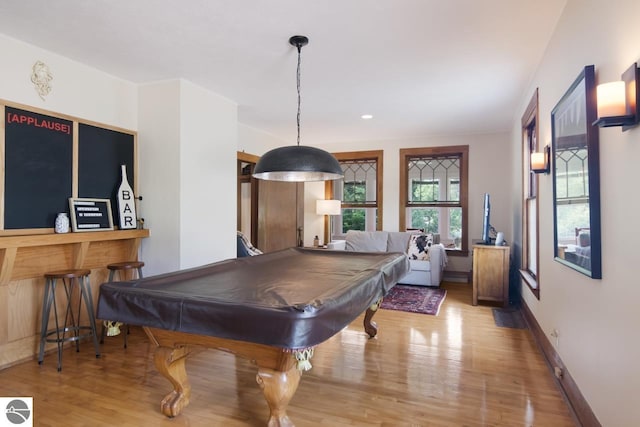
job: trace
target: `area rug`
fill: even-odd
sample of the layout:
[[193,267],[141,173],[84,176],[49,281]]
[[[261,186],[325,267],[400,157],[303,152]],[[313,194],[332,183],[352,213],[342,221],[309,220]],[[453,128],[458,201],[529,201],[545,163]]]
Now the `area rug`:
[[521,312],[519,308],[492,308],[495,325],[499,327],[513,328],[516,329],[527,329],[527,325]]
[[421,286],[399,285],[395,285],[384,298],[380,308],[386,309],[434,315],[438,315],[441,306],[446,296],[446,290],[438,288],[433,288]]

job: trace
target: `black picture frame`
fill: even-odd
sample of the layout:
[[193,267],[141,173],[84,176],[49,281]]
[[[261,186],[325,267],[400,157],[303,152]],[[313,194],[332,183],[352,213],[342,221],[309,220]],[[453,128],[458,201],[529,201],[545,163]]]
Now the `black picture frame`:
[[556,261],[592,278],[602,279],[601,254],[600,188],[599,169],[599,128],[593,124],[597,117],[597,103],[594,65],[589,65],[584,68],[551,112],[553,175],[554,255]]
[[71,224],[73,232],[80,232],[99,231],[114,230],[110,200],[111,199],[80,198],[69,198],[69,204],[71,216]]

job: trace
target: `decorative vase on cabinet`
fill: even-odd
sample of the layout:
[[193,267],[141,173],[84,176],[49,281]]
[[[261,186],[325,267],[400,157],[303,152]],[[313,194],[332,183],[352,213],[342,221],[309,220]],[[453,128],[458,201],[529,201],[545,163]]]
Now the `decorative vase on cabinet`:
[[58,213],[58,214],[55,221],[55,229],[54,229],[56,233],[68,233],[70,230],[70,224],[68,215],[65,213]]

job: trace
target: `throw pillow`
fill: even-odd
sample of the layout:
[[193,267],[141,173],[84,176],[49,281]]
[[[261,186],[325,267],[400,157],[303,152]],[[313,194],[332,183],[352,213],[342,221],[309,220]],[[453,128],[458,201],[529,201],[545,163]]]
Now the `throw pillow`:
[[387,248],[388,232],[384,231],[376,231],[370,232],[364,231],[348,230],[346,234],[346,245],[345,249],[348,251],[367,252],[385,252]]
[[263,252],[253,246],[249,240],[242,232],[238,231],[237,232],[237,237],[242,241],[240,242],[239,240],[238,245],[243,244],[243,248],[245,252],[246,251],[248,256],[253,256],[263,254]]
[[433,234],[414,234],[410,236],[407,254],[410,260],[424,260],[430,260],[429,249],[433,243]]

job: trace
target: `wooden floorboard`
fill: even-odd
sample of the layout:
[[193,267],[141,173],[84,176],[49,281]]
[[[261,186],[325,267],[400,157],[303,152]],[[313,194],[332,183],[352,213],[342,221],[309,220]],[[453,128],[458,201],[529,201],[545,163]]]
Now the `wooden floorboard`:
[[[575,421],[529,330],[496,327],[489,306],[471,306],[471,285],[444,282],[448,294],[438,316],[381,310],[373,317],[379,327],[378,338],[369,340],[362,329],[362,316],[340,333],[318,347],[312,361],[313,369],[305,373],[288,409],[291,420],[300,426],[576,426]],[[171,385],[154,368],[151,346],[141,329],[133,327],[125,350],[121,337],[107,337],[100,359],[96,359],[90,345],[83,343],[78,354],[70,348],[64,351],[62,372],[57,373],[55,353],[47,354],[42,366],[31,360],[0,371],[0,397],[32,396],[34,400],[34,426],[75,426],[129,426],[264,426],[268,415],[268,407],[255,380],[256,369],[250,362],[219,351],[207,350],[190,358],[186,365],[192,387],[191,403],[182,414],[170,420],[159,412],[159,402],[171,389]]]

